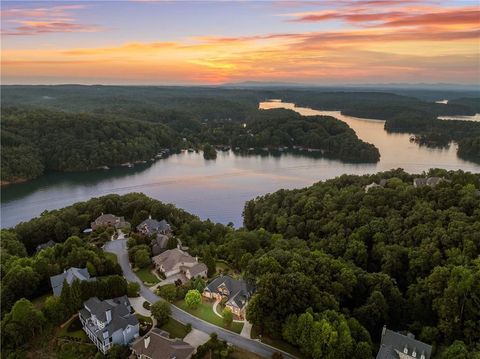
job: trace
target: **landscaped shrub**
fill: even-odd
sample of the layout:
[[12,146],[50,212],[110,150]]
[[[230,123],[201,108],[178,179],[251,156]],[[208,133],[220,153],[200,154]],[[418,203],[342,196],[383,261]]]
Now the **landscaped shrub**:
[[151,306],[151,305],[148,301],[144,301],[143,304],[143,308],[148,309],[146,310],[150,310]]

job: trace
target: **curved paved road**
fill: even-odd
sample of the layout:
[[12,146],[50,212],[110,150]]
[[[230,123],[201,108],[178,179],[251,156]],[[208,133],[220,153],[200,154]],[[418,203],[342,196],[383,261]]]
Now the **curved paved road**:
[[[190,314],[177,307],[172,305],[172,317],[177,320],[183,323],[191,323],[192,327],[209,334],[216,332],[218,337],[236,346],[264,357],[271,357],[274,352],[281,352],[285,358],[296,358],[287,353],[257,341],[243,337],[237,334],[209,323]],[[140,293],[143,298],[152,303],[162,299],[162,298],[156,295],[147,287],[141,282],[131,269],[126,248],[126,239],[120,239],[108,242],[105,246],[104,250],[115,254],[122,269],[124,276],[128,281],[140,283]]]

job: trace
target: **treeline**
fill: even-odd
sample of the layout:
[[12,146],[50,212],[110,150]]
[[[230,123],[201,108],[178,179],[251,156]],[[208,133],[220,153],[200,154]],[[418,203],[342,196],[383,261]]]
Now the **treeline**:
[[278,109],[271,110],[258,110],[251,113],[244,123],[228,121],[210,121],[203,126],[203,130],[198,134],[199,141],[220,145],[229,145],[244,151],[250,148],[265,148],[276,149],[280,147],[286,147],[290,148],[301,147],[320,150],[323,156],[354,162],[377,162],[381,155],[376,147],[359,139],[351,128],[343,122],[328,116],[302,116],[292,110]]
[[[439,170],[431,171],[429,175],[443,176],[449,180],[434,187],[414,188],[412,184],[413,176],[399,170],[369,176],[343,176],[300,190],[282,190],[247,202],[244,212],[245,227],[249,230],[260,229],[279,234],[270,250],[263,248],[241,259],[249,274],[256,279],[258,289],[248,308],[247,317],[255,325],[260,326],[265,334],[281,337],[300,348],[309,356],[320,358],[326,353],[320,343],[308,336],[309,331],[327,324],[331,330],[345,321],[338,333],[362,333],[358,330],[352,330],[348,320],[354,320],[367,330],[372,341],[378,341],[383,324],[395,330],[410,330],[421,340],[434,345],[439,357],[448,357],[448,347],[459,345],[473,355],[479,355],[480,331],[480,308],[477,301],[480,296],[480,175]],[[340,347],[335,356],[339,358],[354,357],[355,349],[367,353],[368,336],[364,333],[356,340],[338,338],[333,342]],[[387,179],[386,187],[372,189],[366,193],[364,187],[373,181],[378,183],[381,179]],[[332,310],[341,318],[328,319]],[[289,244],[281,241],[283,236]],[[321,339],[325,332],[319,331]]]
[[13,182],[19,180],[31,179],[37,177],[47,170],[64,171],[74,171],[94,169],[100,166],[120,165],[125,162],[150,159],[162,148],[174,146],[176,140],[173,131],[166,126],[138,121],[121,120],[88,114],[71,114],[38,109],[29,110],[24,108],[4,108],[2,112],[1,132],[2,148],[1,159],[2,181]]

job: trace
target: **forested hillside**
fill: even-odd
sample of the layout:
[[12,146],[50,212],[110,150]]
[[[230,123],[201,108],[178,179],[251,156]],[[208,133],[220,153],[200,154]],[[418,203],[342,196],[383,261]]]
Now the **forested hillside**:
[[204,125],[198,137],[200,141],[215,144],[228,144],[243,151],[249,148],[276,148],[285,146],[290,148],[297,147],[302,147],[321,150],[324,156],[352,162],[377,162],[380,157],[379,151],[375,146],[360,140],[352,129],[343,122],[329,116],[302,116],[291,110],[274,109],[270,110],[258,110],[253,112],[246,118],[245,123],[241,123],[229,121],[210,121]]
[[[106,232],[81,233],[102,212],[123,216],[134,227],[149,216],[166,220],[171,224],[176,237],[189,247],[190,254],[224,261],[256,285],[256,293],[249,302],[247,315],[256,333],[261,333],[263,338],[281,339],[300,349],[307,358],[369,359],[376,356],[383,324],[397,331],[411,331],[421,340],[434,346],[434,358],[477,358],[480,353],[480,308],[478,301],[480,297],[480,174],[432,170],[429,175],[443,176],[447,180],[434,187],[413,188],[413,175],[397,170],[369,176],[343,176],[299,190],[284,190],[249,201],[244,208],[245,228],[238,229],[202,220],[184,211],[139,194],[111,195],[75,204],[62,210],[46,211],[39,217],[2,232],[2,330],[14,334],[2,336],[2,353],[27,350],[33,339],[63,319],[51,311],[53,304],[36,314],[43,318],[43,326],[27,332],[13,316],[21,304],[49,292],[48,277],[70,266],[86,266],[98,276],[105,276],[105,284],[87,290],[104,297],[108,288],[116,293],[124,291],[126,286],[115,276],[119,269],[98,249],[111,235]],[[60,243],[33,256],[36,245],[52,240]],[[365,191],[365,185],[387,179],[385,187]],[[67,308],[63,315],[71,313]]]
[[[141,87],[64,85],[66,86],[2,86],[2,183],[32,179],[49,170],[71,171],[91,169],[100,166],[114,166],[123,162],[147,160],[160,148],[187,146],[202,148],[204,144],[237,146],[243,149],[253,147],[300,146],[321,149],[324,156],[351,162],[376,162],[379,158],[378,149],[362,141],[345,124],[331,118],[308,118],[280,111],[258,111],[258,102],[266,99],[279,98],[305,106],[327,110],[340,110],[347,115],[386,120],[386,131],[406,132],[418,134],[418,143],[433,146],[446,146],[452,140],[459,142],[458,156],[479,163],[476,143],[480,137],[480,123],[461,121],[437,121],[438,115],[471,115],[478,111],[478,100],[465,96],[471,93],[440,92],[439,95],[460,96],[446,105],[424,100],[434,96],[436,92],[420,93],[420,98],[380,92],[335,92],[319,89],[240,89],[205,87]],[[186,137],[187,143],[179,142]]]
[[[300,190],[283,190],[252,200],[246,204],[244,214],[245,227],[250,230],[262,229],[283,236],[297,248],[277,248],[257,252],[249,262],[247,271],[257,279],[258,291],[248,309],[248,318],[266,333],[282,337],[317,358],[322,349],[304,335],[317,329],[322,336],[321,325],[332,310],[345,319],[353,318],[366,328],[374,341],[379,337],[383,324],[398,330],[410,330],[425,342],[434,344],[437,350],[460,340],[472,350],[480,350],[480,307],[478,301],[480,297],[480,175],[436,170],[429,174],[443,176],[452,182],[444,182],[435,187],[414,188],[412,184],[413,176],[399,170],[370,176],[343,176]],[[374,188],[366,193],[364,187],[374,180],[378,183],[381,179],[388,179],[385,188]],[[339,348],[351,348],[352,344],[345,340]],[[343,320],[331,319],[337,325]]]
[[96,116],[89,114],[70,114],[39,109],[31,110],[16,108],[6,108],[2,110],[1,135],[2,146],[1,161],[2,181],[13,182],[19,180],[25,180],[37,177],[46,170],[69,171],[93,169],[100,166],[111,165],[119,165],[125,162],[148,159],[155,155],[161,148],[170,147],[176,143],[174,132],[164,125],[137,121],[119,120],[104,116]]

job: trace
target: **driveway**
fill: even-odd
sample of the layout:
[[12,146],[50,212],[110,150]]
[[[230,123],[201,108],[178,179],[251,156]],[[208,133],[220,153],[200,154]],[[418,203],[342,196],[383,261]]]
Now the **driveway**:
[[183,341],[191,345],[195,348],[205,343],[210,339],[209,335],[196,329],[192,329],[185,337]]
[[[171,316],[175,319],[183,323],[190,323],[192,327],[208,334],[217,333],[218,337],[236,346],[264,357],[270,358],[274,352],[281,352],[285,358],[296,358],[287,353],[255,340],[249,339],[235,333],[216,326],[192,315],[184,311],[177,307],[172,305],[172,312]],[[154,294],[149,288],[144,285],[132,271],[128,258],[125,239],[108,242],[104,247],[105,251],[113,253],[117,256],[120,265],[123,271],[124,276],[128,281],[140,283],[140,295],[152,304],[163,299]]]

